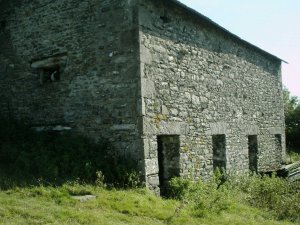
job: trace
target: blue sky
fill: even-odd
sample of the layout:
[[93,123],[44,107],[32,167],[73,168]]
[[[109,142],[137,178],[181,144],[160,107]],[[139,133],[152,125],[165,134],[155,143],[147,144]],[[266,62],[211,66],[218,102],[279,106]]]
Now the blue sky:
[[271,53],[290,63],[288,64],[283,63],[282,71],[283,81],[284,85],[288,87],[292,95],[300,96],[300,0],[179,0],[183,3],[208,17],[223,27],[247,41]]

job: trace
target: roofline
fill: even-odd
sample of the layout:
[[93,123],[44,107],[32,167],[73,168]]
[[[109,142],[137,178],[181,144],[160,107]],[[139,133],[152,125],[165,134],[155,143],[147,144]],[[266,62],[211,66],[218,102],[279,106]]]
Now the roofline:
[[245,40],[234,34],[228,30],[218,24],[202,14],[195,10],[178,1],[179,0],[162,0],[166,3],[172,3],[195,16],[207,23],[211,25],[217,29],[225,34],[230,36],[231,38],[235,39],[248,46],[255,49],[256,50],[271,57],[281,61],[288,64],[288,62],[266,51],[256,46]]

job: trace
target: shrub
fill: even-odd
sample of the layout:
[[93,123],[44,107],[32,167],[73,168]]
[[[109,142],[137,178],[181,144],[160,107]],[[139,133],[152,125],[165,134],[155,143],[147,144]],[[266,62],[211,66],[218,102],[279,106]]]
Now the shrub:
[[244,198],[246,202],[252,206],[272,212],[277,219],[287,219],[293,221],[300,221],[300,202],[296,199],[300,199],[300,182],[294,182],[292,183],[284,179],[275,176],[275,174],[270,176],[262,175],[255,175],[241,177],[231,177],[229,183],[231,189],[244,193]]
[[182,200],[187,197],[188,194],[190,190],[194,184],[193,183],[190,179],[175,177],[176,178],[172,178],[169,183],[169,197],[172,198],[180,200]]
[[217,172],[213,178],[204,182],[200,181],[194,182],[188,179],[178,178],[174,178],[169,182],[171,196],[182,201],[183,204],[191,208],[193,216],[204,217],[213,214],[218,214],[240,204],[246,204],[260,209],[269,211],[276,219],[285,220],[296,222],[300,222],[300,204],[298,200],[300,197],[300,182],[291,183],[284,179],[275,177],[274,173],[272,176],[256,175],[256,174],[241,176],[230,176],[224,177],[224,174]]
[[199,217],[204,217],[210,214],[218,214],[230,207],[231,203],[229,196],[229,191],[226,185],[220,185],[220,181],[221,177],[215,176],[215,177],[205,182],[201,180],[194,182],[190,180],[181,178],[174,178],[170,181],[169,185],[170,193],[172,193],[172,197],[181,200],[192,208],[193,215]]

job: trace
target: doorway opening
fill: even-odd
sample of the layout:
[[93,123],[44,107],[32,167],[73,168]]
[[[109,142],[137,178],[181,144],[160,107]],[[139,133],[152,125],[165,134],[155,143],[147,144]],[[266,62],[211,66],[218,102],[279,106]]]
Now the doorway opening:
[[255,172],[257,172],[257,163],[258,155],[257,157],[258,152],[258,148],[257,135],[249,135],[248,138],[248,147],[249,163],[249,167],[250,171]]
[[218,168],[218,169],[222,171],[223,169],[225,172],[226,168],[226,139],[224,134],[220,134],[222,135],[214,135],[212,136],[213,154],[213,168],[214,170]]
[[171,178],[180,176],[180,143],[179,136],[177,135],[159,135],[161,136],[157,136],[158,148],[158,154],[159,174],[159,178],[161,195],[165,195],[167,194],[168,186],[168,182]]

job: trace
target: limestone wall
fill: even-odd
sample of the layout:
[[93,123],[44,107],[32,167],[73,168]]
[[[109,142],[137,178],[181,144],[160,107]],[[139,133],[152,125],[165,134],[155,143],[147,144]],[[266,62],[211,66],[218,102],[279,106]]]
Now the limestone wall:
[[[140,91],[139,73],[137,61],[139,52],[136,7],[135,1],[119,0],[70,0],[54,1],[50,0],[22,1],[0,1],[0,103],[2,116],[10,116],[26,121],[39,129],[49,129],[64,128],[72,132],[83,134],[97,141],[101,136],[107,139],[123,154],[132,153],[138,155],[137,147],[140,143],[139,126],[137,114],[139,109],[137,97]],[[60,76],[58,80],[50,76],[53,68],[58,66],[60,70]]]
[[[213,158],[212,135],[225,134],[226,140],[226,170],[241,173],[249,170],[248,141],[248,135],[257,135],[258,143],[258,171],[266,171],[278,168],[285,151],[284,121],[283,110],[281,76],[281,63],[278,59],[246,45],[213,28],[207,23],[172,4],[165,5],[160,1],[142,0],[139,11],[141,64],[144,145],[145,155],[146,172],[150,186],[156,186],[158,182],[157,135],[180,135],[180,175],[206,179],[213,171]],[[275,134],[280,134],[282,138],[281,150],[277,148]]]
[[[171,171],[179,171],[181,175],[204,179],[212,175],[213,167],[213,159],[222,156],[221,165],[226,157],[226,170],[240,173],[249,170],[248,135],[252,135],[251,140],[258,141],[250,148],[257,148],[258,155],[257,160],[258,170],[265,171],[276,169],[284,156],[285,148],[284,123],[280,66],[280,60],[238,40],[227,33],[216,29],[208,22],[198,17],[170,1],[148,0],[67,0],[57,1],[43,0],[31,1],[5,0],[0,2],[0,98],[1,116],[9,116],[26,121],[39,130],[51,129],[58,130],[65,129],[71,132],[83,134],[97,141],[101,137],[110,141],[121,154],[130,154],[135,157],[149,185],[155,188],[159,185],[158,138],[162,143],[162,164],[167,170],[165,176],[169,179]],[[218,152],[218,148],[213,156],[213,145],[221,147],[227,152]],[[179,154],[169,151],[168,146],[174,150],[179,146]],[[213,138],[213,135],[226,135],[221,138]],[[213,143],[213,140],[223,140],[223,143]],[[177,162],[167,162],[174,157]]]

